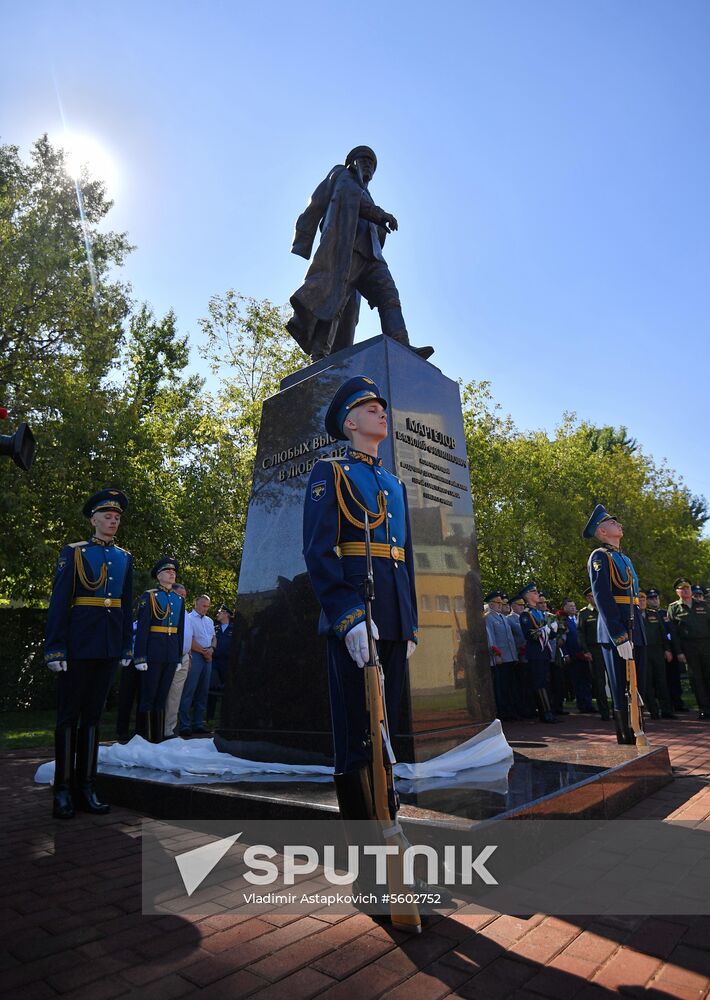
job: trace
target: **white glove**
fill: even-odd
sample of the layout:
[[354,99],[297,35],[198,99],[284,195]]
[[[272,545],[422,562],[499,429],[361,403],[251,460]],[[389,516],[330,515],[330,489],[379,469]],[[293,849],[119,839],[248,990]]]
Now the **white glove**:
[[550,623],[549,628],[552,633],[557,633],[559,625],[559,623],[555,620]]
[[140,662],[134,662],[134,666],[137,671],[143,672],[148,670],[148,666],[147,662],[144,661]]
[[412,640],[407,640],[407,660],[412,656],[418,645]]
[[119,664],[122,667],[127,667],[131,663],[131,659],[129,658],[124,658],[120,659]]
[[616,647],[617,652],[622,659],[627,660],[633,659],[633,646],[632,642],[627,640]]
[[[363,668],[365,664],[369,659],[369,653],[366,622],[362,622],[355,626],[346,634],[345,639],[346,648],[349,654],[356,663],[358,667]],[[372,623],[372,635],[375,640],[379,639],[379,634],[374,620]]]
[[67,670],[67,662],[64,660],[55,660],[47,662],[47,666],[52,672],[57,673],[62,672]]

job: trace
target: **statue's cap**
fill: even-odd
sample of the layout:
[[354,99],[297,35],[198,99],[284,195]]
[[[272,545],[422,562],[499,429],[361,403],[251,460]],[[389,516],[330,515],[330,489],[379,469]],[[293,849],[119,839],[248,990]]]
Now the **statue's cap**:
[[377,157],[371,147],[364,145],[360,145],[352,149],[347,155],[345,159],[345,166],[348,167],[352,165],[358,158],[367,156],[374,160],[375,170],[377,166]]

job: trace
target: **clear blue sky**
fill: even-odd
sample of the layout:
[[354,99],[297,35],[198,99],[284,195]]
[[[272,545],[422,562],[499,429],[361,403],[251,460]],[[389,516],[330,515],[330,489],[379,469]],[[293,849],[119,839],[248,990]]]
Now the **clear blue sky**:
[[[0,140],[26,147],[42,132],[60,130],[55,80],[70,128],[93,135],[112,152],[119,172],[110,227],[126,230],[137,247],[126,269],[136,296],[161,312],[174,306],[181,330],[198,342],[197,320],[211,295],[228,289],[283,303],[302,280],[306,262],[289,254],[293,223],[320,178],[356,144],[371,144],[380,164],[371,189],[376,202],[397,216],[401,229],[387,243],[387,258],[399,287],[413,342],[436,345],[435,361],[449,376],[491,380],[495,396],[521,427],[553,429],[565,409],[597,423],[623,424],[656,459],[666,458],[694,492],[709,496],[710,250],[710,5],[704,0],[493,0],[438,3],[213,2],[7,2],[2,2],[3,58],[0,67]],[[357,339],[379,333],[376,315],[365,309]]]

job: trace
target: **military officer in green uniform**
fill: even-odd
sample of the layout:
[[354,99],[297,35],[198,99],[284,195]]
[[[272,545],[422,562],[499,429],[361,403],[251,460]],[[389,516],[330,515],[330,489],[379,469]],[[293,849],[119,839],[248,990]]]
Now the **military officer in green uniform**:
[[601,646],[597,639],[597,631],[598,613],[590,585],[584,592],[584,596],[587,600],[587,605],[580,610],[577,623],[578,639],[580,649],[590,666],[593,692],[602,720],[607,722],[610,718],[609,704],[606,693],[606,674],[603,655]]
[[649,595],[658,595],[654,588],[650,588],[647,592],[639,591],[639,611],[644,621],[647,641],[646,684],[643,694],[644,702],[653,718],[677,718],[673,712],[666,678],[666,664],[673,658],[666,620],[658,607],[651,607],[648,601]]
[[673,651],[681,664],[686,663],[691,684],[698,704],[700,720],[710,720],[710,610],[705,602],[693,598],[691,584],[687,579],[681,577],[676,580],[674,586],[678,599],[668,606],[668,616],[671,629],[671,639]]

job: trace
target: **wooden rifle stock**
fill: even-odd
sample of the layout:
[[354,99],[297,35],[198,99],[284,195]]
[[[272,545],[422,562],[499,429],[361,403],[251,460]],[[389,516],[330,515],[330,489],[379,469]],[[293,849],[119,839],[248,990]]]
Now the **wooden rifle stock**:
[[[416,893],[415,886],[405,886],[403,874],[403,854],[408,845],[397,819],[399,802],[394,783],[392,767],[395,761],[390,738],[384,693],[384,677],[372,631],[371,605],[374,598],[374,578],[370,542],[368,514],[365,510],[365,545],[367,572],[365,592],[366,623],[368,642],[368,661],[364,667],[365,694],[368,713],[371,748],[370,770],[374,812],[386,846],[397,846],[397,853],[386,856],[389,894],[403,899]],[[393,927],[412,933],[421,933],[421,920],[417,904],[413,902],[390,902],[390,917]]]
[[637,679],[635,660],[630,658],[626,663],[627,685],[627,696],[631,728],[634,734],[636,746],[648,747],[649,743],[644,731],[641,713],[641,702]]

